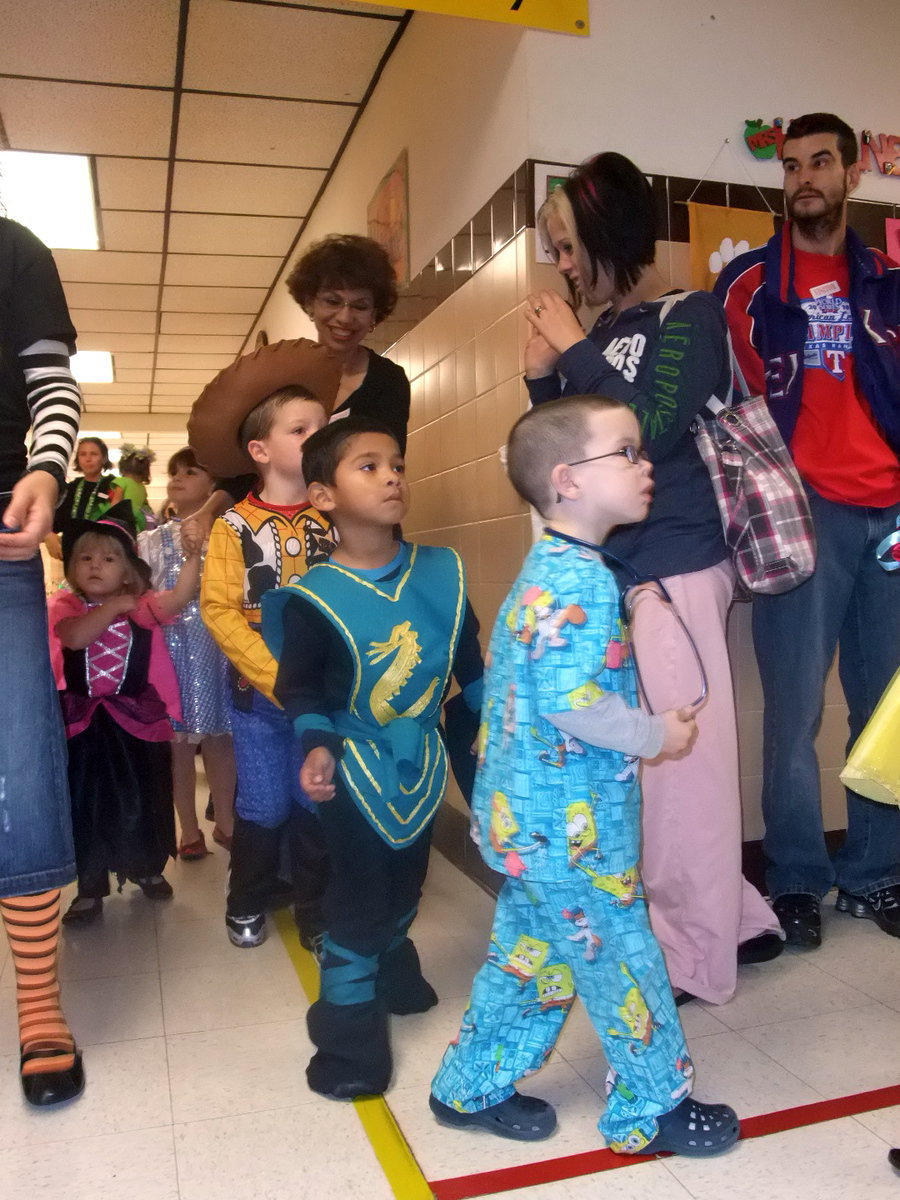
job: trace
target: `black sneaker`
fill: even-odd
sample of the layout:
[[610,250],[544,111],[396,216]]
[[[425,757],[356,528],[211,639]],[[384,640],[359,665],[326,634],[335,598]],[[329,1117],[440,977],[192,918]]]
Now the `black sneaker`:
[[854,917],[872,920],[885,932],[892,936],[900,937],[900,885],[891,885],[861,896],[852,895],[842,890],[837,893],[836,912],[848,913]]
[[772,903],[772,907],[784,930],[787,944],[803,948],[815,948],[821,946],[821,921],[819,901],[815,895],[804,893],[788,893],[776,898]]
[[239,917],[226,915],[226,928],[229,939],[233,945],[242,948],[254,948],[262,944],[267,938],[266,918],[264,912],[246,917]]

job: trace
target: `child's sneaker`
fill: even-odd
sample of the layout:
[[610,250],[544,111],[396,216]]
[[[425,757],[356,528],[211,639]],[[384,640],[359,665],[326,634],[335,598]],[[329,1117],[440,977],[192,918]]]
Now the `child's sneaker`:
[[229,939],[234,946],[252,948],[260,945],[267,939],[267,931],[265,914],[261,913],[248,917],[237,917],[226,915],[226,927]]

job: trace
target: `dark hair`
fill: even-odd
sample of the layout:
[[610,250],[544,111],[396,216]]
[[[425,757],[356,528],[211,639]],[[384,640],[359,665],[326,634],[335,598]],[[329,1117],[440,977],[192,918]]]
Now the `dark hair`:
[[238,442],[246,452],[249,443],[267,437],[271,431],[277,412],[289,402],[296,399],[311,401],[318,404],[322,403],[309,390],[300,385],[290,384],[272,393],[252,409],[243,420],[238,431]]
[[591,412],[628,407],[619,401],[596,395],[580,395],[567,397],[542,403],[528,410],[513,426],[507,442],[507,470],[510,481],[519,495],[546,517],[554,496],[550,480],[551,472],[556,465],[580,457],[588,434],[588,417]]
[[848,168],[859,161],[859,148],[856,134],[850,126],[835,114],[822,112],[817,112],[804,115],[791,120],[785,133],[784,142],[817,134],[834,134],[837,139],[837,144],[843,167]]
[[656,211],[651,188],[646,178],[632,161],[616,152],[606,152],[597,155],[576,168],[562,185],[571,204],[576,227],[574,232],[584,248],[592,269],[591,287],[596,284],[598,264],[611,275],[617,292],[624,295],[636,284],[643,270],[655,261]]
[[211,473],[197,459],[195,453],[191,447],[184,447],[172,455],[169,460],[167,466],[167,475],[172,476],[180,469],[197,469],[202,470],[211,475]]
[[295,263],[288,276],[286,282],[290,295],[306,311],[321,289],[368,289],[372,291],[374,307],[373,318],[377,325],[393,312],[398,298],[396,273],[384,248],[372,239],[357,235],[330,235],[317,242]]
[[387,435],[398,445],[396,434],[383,423],[369,417],[349,417],[331,423],[312,435],[304,442],[302,457],[303,477],[308,488],[313,482],[332,486],[335,482],[337,468],[347,453],[350,440],[362,434],[375,433]]
[[98,437],[92,436],[87,436],[80,439],[77,444],[74,469],[80,471],[81,469],[78,465],[78,453],[83,445],[90,443],[96,446],[102,455],[101,470],[110,470],[112,465],[109,458],[109,451],[105,442]]

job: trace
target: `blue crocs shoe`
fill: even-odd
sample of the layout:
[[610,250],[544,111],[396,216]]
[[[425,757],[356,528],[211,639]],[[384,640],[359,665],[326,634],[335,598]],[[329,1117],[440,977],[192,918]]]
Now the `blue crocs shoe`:
[[440,1124],[456,1128],[481,1129],[509,1139],[527,1141],[542,1140],[551,1136],[556,1130],[557,1122],[555,1110],[548,1102],[531,1096],[515,1093],[504,1101],[473,1112],[463,1112],[444,1104],[431,1094],[428,1102],[432,1112]]
[[639,1148],[625,1150],[636,1155],[646,1156],[667,1153],[696,1157],[714,1156],[727,1150],[740,1138],[740,1126],[736,1113],[729,1106],[703,1104],[686,1096],[674,1109],[657,1119],[658,1130],[656,1136]]

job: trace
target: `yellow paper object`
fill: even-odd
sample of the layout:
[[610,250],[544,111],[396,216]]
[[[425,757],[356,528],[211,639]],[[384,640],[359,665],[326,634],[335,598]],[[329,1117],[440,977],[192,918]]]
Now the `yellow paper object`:
[[852,750],[840,777],[845,785],[862,796],[887,804],[900,805],[900,670],[897,671]]
[[[480,19],[584,36],[590,34],[588,0],[387,0],[388,6],[468,18]],[[363,3],[384,4],[386,0],[363,0]]]

